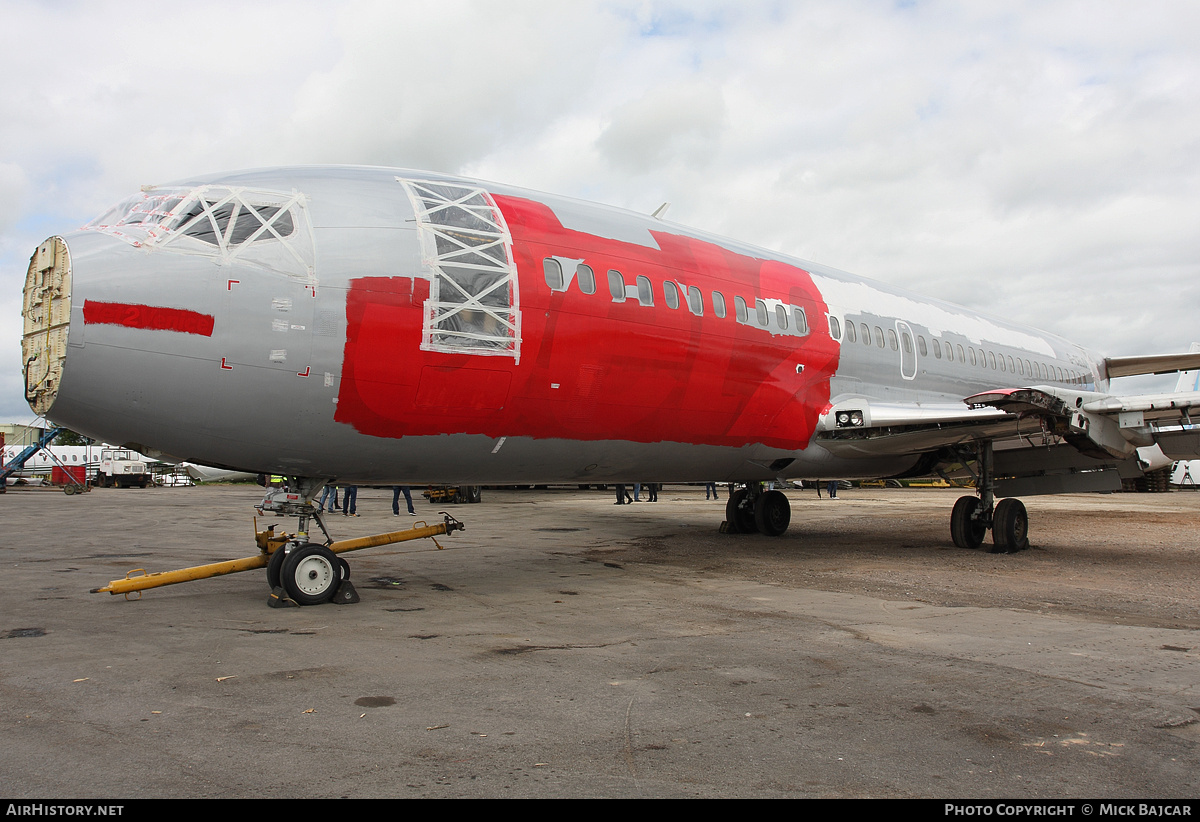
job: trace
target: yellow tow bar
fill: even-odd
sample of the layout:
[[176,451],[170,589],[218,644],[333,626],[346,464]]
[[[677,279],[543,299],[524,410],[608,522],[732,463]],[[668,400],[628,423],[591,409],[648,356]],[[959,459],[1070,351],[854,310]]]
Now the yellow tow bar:
[[[130,570],[123,579],[115,580],[100,588],[91,589],[91,593],[104,593],[129,595],[143,590],[266,567],[272,553],[285,545],[292,537],[287,534],[275,535],[273,525],[267,531],[256,531],[256,540],[261,550],[259,555],[240,559],[197,566],[166,572],[148,573],[143,569]],[[411,529],[334,542],[326,547],[334,554],[425,538],[432,539],[439,550],[443,549],[434,537],[464,529],[463,524],[449,515],[444,515],[444,521],[433,525],[418,521]]]

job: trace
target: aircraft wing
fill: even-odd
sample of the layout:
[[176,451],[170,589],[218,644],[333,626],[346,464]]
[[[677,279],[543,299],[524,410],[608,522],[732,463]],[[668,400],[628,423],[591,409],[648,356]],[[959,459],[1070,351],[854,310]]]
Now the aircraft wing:
[[[1003,449],[1004,445],[1048,448],[1064,442],[1099,464],[1113,464],[1132,460],[1152,469],[1166,458],[1177,460],[1200,457],[1200,427],[1192,425],[1192,414],[1200,414],[1200,390],[1124,397],[1046,385],[1034,385],[1027,388],[996,389],[964,398],[961,403],[876,403],[861,397],[841,397],[822,417],[816,441],[838,456],[872,456],[905,451],[932,456],[925,466],[936,464],[935,455],[955,451],[955,447],[989,439]],[[1156,444],[1164,456],[1148,456]]]

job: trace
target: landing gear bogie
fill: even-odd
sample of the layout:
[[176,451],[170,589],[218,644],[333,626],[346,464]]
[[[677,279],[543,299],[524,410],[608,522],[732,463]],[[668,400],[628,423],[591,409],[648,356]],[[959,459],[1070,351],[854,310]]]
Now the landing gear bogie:
[[778,536],[783,534],[790,523],[790,505],[784,493],[774,490],[764,491],[759,483],[750,483],[745,487],[732,491],[726,507],[726,524],[722,527],[726,532],[747,534],[760,533],[770,536]]

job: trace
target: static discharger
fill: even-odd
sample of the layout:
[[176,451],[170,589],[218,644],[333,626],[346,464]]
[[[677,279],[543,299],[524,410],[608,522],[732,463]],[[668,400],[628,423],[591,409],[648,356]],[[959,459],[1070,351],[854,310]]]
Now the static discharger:
[[[124,594],[127,600],[136,592],[139,599],[143,590],[268,567],[274,553],[285,550],[289,542],[293,543],[293,551],[308,547],[318,548],[334,555],[367,548],[421,539],[432,539],[438,550],[444,550],[435,537],[441,535],[450,535],[457,530],[465,530],[465,525],[448,514],[441,512],[444,518],[442,522],[431,525],[424,522],[418,522],[410,529],[339,541],[328,544],[295,542],[292,535],[275,533],[273,526],[263,531],[256,530],[255,534],[261,553],[251,557],[197,566],[166,572],[148,573],[143,569],[130,570],[123,579],[115,580],[103,587],[92,589],[90,593]],[[330,599],[336,592],[336,584],[330,592]],[[348,584],[348,576],[342,579]]]

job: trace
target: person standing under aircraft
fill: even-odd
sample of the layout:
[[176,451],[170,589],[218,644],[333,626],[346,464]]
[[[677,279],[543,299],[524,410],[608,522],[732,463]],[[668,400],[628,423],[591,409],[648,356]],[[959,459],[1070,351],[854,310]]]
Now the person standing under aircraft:
[[357,485],[344,485],[342,503],[343,511],[343,515],[348,516],[358,516],[356,509],[357,489]]
[[335,511],[340,510],[339,505],[338,494],[336,485],[328,484],[323,490],[318,505],[318,510],[324,513],[326,501],[332,496],[332,505],[329,511]]
[[409,486],[393,486],[393,498],[392,507],[394,516],[399,516],[399,498],[402,493],[407,503],[408,512],[411,516],[415,516],[414,509]]

